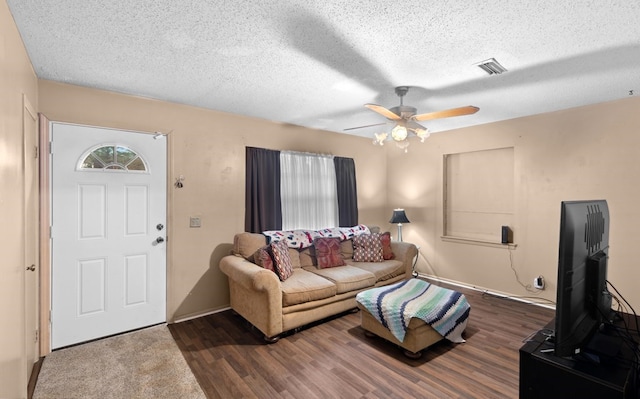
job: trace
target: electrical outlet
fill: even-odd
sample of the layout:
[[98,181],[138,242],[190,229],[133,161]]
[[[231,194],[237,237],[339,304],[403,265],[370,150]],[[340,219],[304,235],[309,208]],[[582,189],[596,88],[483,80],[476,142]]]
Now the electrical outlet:
[[533,283],[534,288],[542,290],[545,286],[544,278],[543,276],[539,276],[535,278],[534,279],[534,285]]

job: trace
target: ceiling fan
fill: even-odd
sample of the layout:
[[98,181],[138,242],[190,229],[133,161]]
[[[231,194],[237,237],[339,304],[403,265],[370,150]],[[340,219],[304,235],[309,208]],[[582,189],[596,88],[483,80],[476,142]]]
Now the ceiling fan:
[[[409,90],[409,86],[400,86],[395,88],[395,92],[400,98],[400,105],[389,109],[376,104],[365,104],[366,107],[395,123],[391,131],[391,138],[397,143],[399,147],[406,149],[410,143],[407,140],[411,133],[420,138],[422,143],[430,134],[427,128],[416,122],[474,114],[480,109],[474,106],[468,106],[433,112],[420,114],[416,114],[417,110],[415,107],[403,105],[403,98]],[[384,132],[375,134],[374,144],[383,145],[389,133]],[[374,124],[344,129],[345,131],[388,124],[388,122]]]

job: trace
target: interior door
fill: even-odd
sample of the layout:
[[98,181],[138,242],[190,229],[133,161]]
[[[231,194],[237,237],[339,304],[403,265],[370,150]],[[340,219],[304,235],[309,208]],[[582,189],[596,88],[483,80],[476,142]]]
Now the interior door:
[[25,249],[24,260],[25,273],[24,277],[25,313],[25,341],[26,369],[27,380],[29,379],[34,365],[38,360],[39,356],[38,343],[38,269],[38,241],[39,205],[38,182],[38,139],[37,116],[34,108],[25,95],[23,99],[23,121],[24,151],[23,157],[25,174],[24,191],[25,210],[24,215]]
[[51,123],[52,152],[51,157],[52,227],[52,283],[51,341],[53,349],[166,321],[166,149],[166,139],[149,134],[59,123]]

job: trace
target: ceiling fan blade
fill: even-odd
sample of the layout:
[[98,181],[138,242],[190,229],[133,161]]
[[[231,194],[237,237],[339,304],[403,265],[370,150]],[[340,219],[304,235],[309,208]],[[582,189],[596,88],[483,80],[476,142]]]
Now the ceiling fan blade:
[[385,125],[388,123],[386,122],[382,122],[384,123],[380,123],[374,124],[361,126],[349,128],[343,129],[345,131],[353,130],[358,129],[370,127],[376,126]]
[[407,128],[415,131],[417,129],[428,130],[425,127],[412,120],[408,120],[406,124],[406,126]]
[[393,120],[401,120],[402,118],[398,115],[394,113],[386,108],[382,106],[374,104],[365,104],[365,108],[366,107],[383,116],[388,119]]
[[473,106],[467,106],[463,107],[440,111],[415,115],[410,118],[411,120],[416,121],[421,121],[452,117],[473,114],[477,112],[480,108]]

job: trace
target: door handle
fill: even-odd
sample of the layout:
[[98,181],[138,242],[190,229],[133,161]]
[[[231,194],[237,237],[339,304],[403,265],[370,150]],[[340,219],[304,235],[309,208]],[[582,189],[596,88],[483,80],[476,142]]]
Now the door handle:
[[157,245],[158,244],[159,244],[165,241],[166,240],[162,237],[158,237],[158,239],[157,237],[155,241]]
[[35,271],[36,267],[35,264],[33,264],[25,269],[28,271]]

